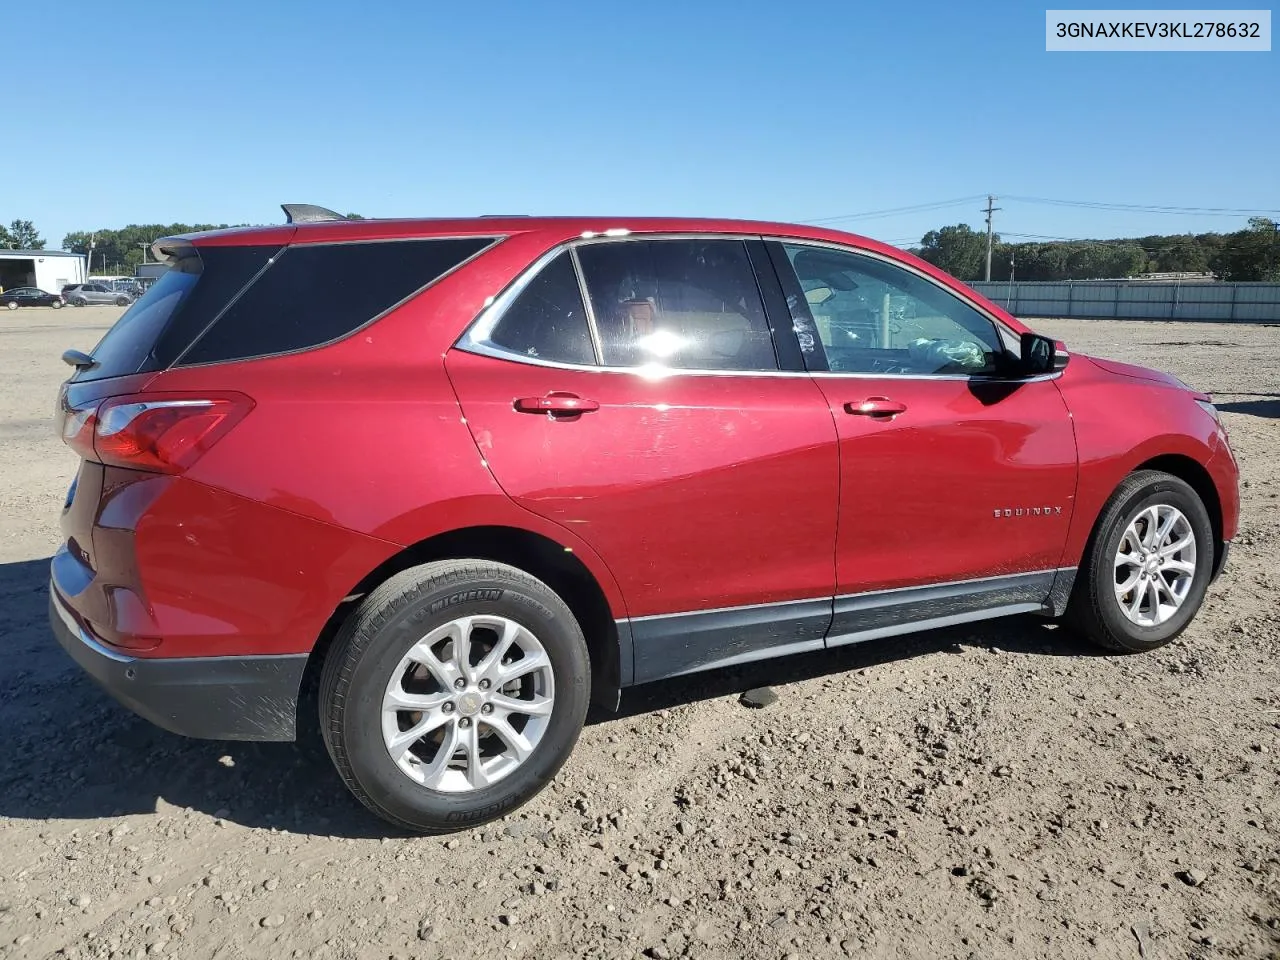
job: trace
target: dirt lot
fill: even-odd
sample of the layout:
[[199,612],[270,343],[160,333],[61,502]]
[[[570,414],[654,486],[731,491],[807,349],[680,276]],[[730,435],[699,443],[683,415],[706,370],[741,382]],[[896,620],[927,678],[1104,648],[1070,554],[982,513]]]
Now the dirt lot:
[[[56,517],[75,463],[48,425],[64,347],[90,348],[116,314],[114,308],[0,314],[0,729],[0,956],[25,957],[601,957],[1263,957],[1280,951],[1280,578],[1280,327],[1062,321],[1039,324],[1078,350],[1164,367],[1218,396],[1245,474],[1243,529],[1228,568],[1193,627],[1175,644],[1146,657],[1103,657],[1035,618],[979,625],[662,684],[627,697],[623,715],[593,721],[555,787],[508,820],[449,840],[391,837],[348,796],[326,764],[291,746],[193,742],[160,732],[116,707],[55,648],[45,625],[46,562],[57,542]],[[745,709],[736,694],[761,681],[775,685],[781,699],[764,710]]]

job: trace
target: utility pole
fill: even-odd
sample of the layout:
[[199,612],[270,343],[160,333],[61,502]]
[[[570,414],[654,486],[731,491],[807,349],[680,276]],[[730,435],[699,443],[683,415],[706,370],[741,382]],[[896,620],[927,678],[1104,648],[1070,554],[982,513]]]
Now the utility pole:
[[991,278],[992,244],[993,240],[992,223],[992,216],[995,211],[1001,209],[993,206],[996,197],[992,195],[987,195],[987,205],[985,209],[987,234],[986,241],[985,276],[985,280],[989,282]]

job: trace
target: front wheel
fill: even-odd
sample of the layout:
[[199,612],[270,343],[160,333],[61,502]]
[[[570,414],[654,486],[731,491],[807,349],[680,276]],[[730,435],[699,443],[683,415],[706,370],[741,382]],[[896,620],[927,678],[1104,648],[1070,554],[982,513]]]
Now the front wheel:
[[461,560],[426,564],[398,573],[367,596],[342,627],[327,655],[320,683],[321,726],[328,752],[348,788],[374,813],[398,827],[425,833],[453,832],[497,819],[529,800],[549,783],[574,748],[585,718],[589,699],[590,663],[582,630],[566,604],[545,584],[517,568],[485,561]]
[[6,305],[8,310],[15,310],[18,308],[18,304],[14,301],[8,301]]
[[121,296],[116,298],[115,302],[117,306],[125,306],[129,305],[130,301],[127,297]]
[[50,305],[54,309],[61,309],[64,303],[60,300],[53,300]]
[[1181,634],[1199,609],[1212,576],[1215,546],[1211,522],[1204,504],[1193,488],[1181,479],[1159,471],[1147,470],[1134,473],[1121,483],[1102,511],[1077,577],[1066,615],[1069,624],[1085,637],[1108,649],[1124,652],[1142,652],[1162,646]]

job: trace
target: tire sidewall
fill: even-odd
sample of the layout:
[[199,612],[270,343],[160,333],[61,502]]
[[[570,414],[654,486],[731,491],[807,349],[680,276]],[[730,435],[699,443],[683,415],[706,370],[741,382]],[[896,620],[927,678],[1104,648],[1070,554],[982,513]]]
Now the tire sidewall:
[[[548,590],[545,598],[501,578],[482,578],[463,585],[449,584],[423,590],[364,642],[361,658],[345,684],[340,681],[337,692],[343,699],[343,745],[353,772],[377,806],[395,819],[431,829],[458,829],[502,816],[539,792],[554,776],[573,749],[585,718],[589,697],[589,667],[582,633],[571,613]],[[488,788],[460,793],[435,792],[411,780],[390,758],[383,740],[381,723],[382,701],[391,675],[411,646],[435,628],[460,617],[478,614],[504,616],[521,624],[535,635],[551,659],[555,688],[555,705],[547,730],[532,755],[520,767]],[[423,824],[424,812],[433,823]]]
[[[1175,479],[1156,481],[1141,488],[1125,501],[1099,545],[1101,551],[1095,572],[1099,612],[1107,628],[1125,647],[1136,650],[1155,649],[1182,631],[1199,610],[1210,581],[1214,554],[1213,531],[1207,512],[1199,498],[1189,486]],[[1190,589],[1180,608],[1168,621],[1152,627],[1141,626],[1128,619],[1122,611],[1114,587],[1114,561],[1119,545],[1130,522],[1143,510],[1154,505],[1175,506],[1188,519],[1196,538],[1196,569]]]

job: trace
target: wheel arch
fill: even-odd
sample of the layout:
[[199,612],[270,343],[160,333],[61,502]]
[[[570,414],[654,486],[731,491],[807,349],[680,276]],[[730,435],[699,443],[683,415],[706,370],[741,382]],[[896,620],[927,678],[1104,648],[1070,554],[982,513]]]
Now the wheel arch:
[[1214,538],[1214,555],[1213,574],[1216,578],[1225,559],[1226,550],[1223,533],[1223,507],[1217,487],[1207,468],[1194,458],[1183,454],[1164,454],[1149,459],[1136,466],[1132,472],[1143,470],[1157,470],[1179,478],[1192,487],[1203,503],[1209,516]]
[[571,549],[541,534],[515,527],[488,525],[460,528],[440,533],[403,548],[365,575],[342,600],[329,617],[310,654],[303,684],[303,696],[314,694],[325,657],[336,633],[364,595],[395,574],[414,566],[446,559],[482,559],[517,567],[543,581],[563,599],[578,620],[586,640],[591,663],[593,704],[616,711],[622,687],[630,683],[632,668],[629,634],[619,630],[605,591],[585,563]]

